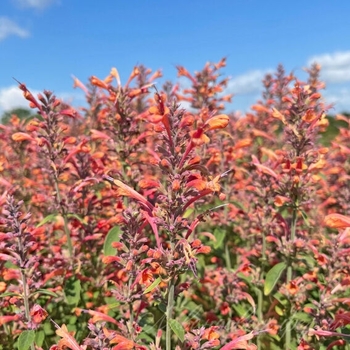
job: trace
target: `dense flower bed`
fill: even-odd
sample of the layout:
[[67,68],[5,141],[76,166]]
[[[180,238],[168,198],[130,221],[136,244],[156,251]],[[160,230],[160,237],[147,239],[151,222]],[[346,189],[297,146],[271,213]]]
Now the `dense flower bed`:
[[[225,114],[225,104],[233,97],[224,94],[228,80],[220,78],[225,59],[216,64],[207,64],[202,71],[192,74],[182,67],[177,67],[179,76],[188,79],[190,88],[184,90],[169,81],[158,91],[153,82],[162,75],[140,66],[135,68],[124,86],[115,67],[104,80],[93,76],[87,86],[75,78],[74,85],[85,92],[88,108],[74,108],[57,99],[49,90],[34,97],[23,82],[18,86],[37,114],[22,121],[14,114],[9,122],[0,126],[0,201],[2,209],[0,221],[0,343],[3,349],[97,349],[102,350],[159,349],[325,349],[345,345],[349,341],[350,265],[350,120],[341,114],[335,117],[338,129],[337,136],[327,137],[327,110],[320,92],[324,86],[318,79],[320,67],[310,66],[308,82],[302,82],[279,66],[275,75],[265,76],[263,98],[245,115]],[[187,111],[180,106],[183,101],[191,106]]]

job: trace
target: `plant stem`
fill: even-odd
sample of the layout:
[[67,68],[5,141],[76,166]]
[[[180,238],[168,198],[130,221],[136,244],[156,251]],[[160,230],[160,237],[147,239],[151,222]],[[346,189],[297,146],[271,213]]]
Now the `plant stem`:
[[170,325],[170,321],[172,317],[173,310],[174,304],[174,287],[175,289],[173,277],[169,282],[168,287],[168,298],[166,314],[167,319],[166,332],[166,350],[171,350],[171,339],[172,333]]
[[[25,309],[25,316],[28,323],[31,321],[30,310],[28,297],[27,288],[27,282],[24,269],[20,268],[21,273],[21,277],[23,286],[23,298]],[[35,350],[35,347],[33,343],[31,345],[31,350]]]
[[225,244],[225,256],[226,268],[229,270],[231,270],[231,264],[230,253],[227,241]]
[[[257,288],[256,289],[256,290],[258,297],[257,313],[259,324],[262,324],[263,318],[263,294],[261,289]],[[257,344],[258,350],[259,350],[263,349],[260,347],[262,346],[259,335],[258,334],[257,340]]]
[[[30,310],[28,293],[27,278],[26,280],[25,269],[21,267],[25,264],[24,263],[21,256],[20,261],[20,266],[21,264],[20,270],[22,282],[23,290],[23,299],[25,310],[25,315],[27,323],[31,322]],[[22,236],[21,238],[22,233],[21,231],[18,240],[19,251],[23,251]],[[35,350],[34,344],[31,344],[31,350]]]
[[[292,243],[295,239],[296,232],[297,212],[297,208],[293,207],[292,217],[291,228],[291,233],[290,240]],[[290,318],[289,318],[287,323],[286,325],[286,329],[285,346],[286,350],[290,350],[291,336],[292,322]],[[293,272],[292,261],[293,260],[289,259],[287,271],[287,284],[291,281],[293,277]]]
[[55,175],[55,188],[57,201],[59,205],[61,208],[61,214],[63,218],[64,222],[64,230],[66,235],[68,247],[69,254],[69,258],[72,259],[73,257],[73,247],[71,238],[68,226],[68,219],[66,214],[61,205],[61,196],[59,188],[58,183],[57,177]]

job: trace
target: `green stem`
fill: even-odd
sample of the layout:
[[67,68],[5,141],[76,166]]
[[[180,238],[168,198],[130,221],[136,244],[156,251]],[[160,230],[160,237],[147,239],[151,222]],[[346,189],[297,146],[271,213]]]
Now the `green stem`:
[[[27,323],[29,324],[31,320],[30,310],[29,301],[29,297],[28,293],[29,289],[27,284],[27,280],[25,272],[25,268],[21,267],[25,265],[25,261],[22,257],[22,253],[20,255],[20,272],[22,281],[23,291],[23,299],[25,310],[25,315]],[[20,252],[24,251],[24,248],[22,239],[22,235],[23,233],[21,228],[20,227],[18,238],[18,248]],[[31,344],[31,350],[35,350],[35,348],[34,344]]]
[[[294,242],[296,234],[297,213],[297,208],[295,207],[294,206],[292,214],[291,231],[290,242]],[[286,350],[289,350],[291,345],[291,338],[292,322],[290,318],[289,318],[287,323],[286,325],[286,329],[285,346]],[[293,274],[292,259],[289,258],[288,266],[287,271],[287,285],[293,278]]]
[[226,268],[229,270],[231,270],[231,264],[230,253],[228,245],[228,244],[226,241],[225,248],[225,254]]
[[68,226],[68,218],[66,214],[61,205],[61,195],[59,189],[57,178],[55,176],[55,188],[57,201],[59,205],[61,208],[61,214],[63,218],[64,222],[64,229],[67,240],[69,254],[69,258],[72,259],[73,257],[73,247],[71,238]]
[[166,350],[172,350],[171,345],[171,339],[172,333],[170,325],[170,320],[172,319],[172,315],[174,306],[174,287],[175,289],[174,281],[172,278],[169,282],[168,289],[168,298],[166,314],[167,319],[166,330]]
[[266,237],[265,232],[263,232],[262,237],[262,259],[264,262],[265,264],[266,260]]
[[[28,294],[27,291],[27,282],[24,269],[21,268],[21,275],[23,287],[23,298],[25,309],[25,316],[28,323],[31,321],[30,311]],[[35,348],[34,344],[31,344],[31,350],[35,350]]]
[[[256,290],[258,297],[257,313],[259,324],[261,325],[263,321],[263,294],[261,290],[262,289],[256,288]],[[262,348],[260,337],[258,335],[257,340],[257,344],[258,350],[261,350]]]

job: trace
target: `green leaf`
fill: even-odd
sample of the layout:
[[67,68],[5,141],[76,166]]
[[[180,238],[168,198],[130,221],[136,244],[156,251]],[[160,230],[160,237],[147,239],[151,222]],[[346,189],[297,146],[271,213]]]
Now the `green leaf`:
[[121,231],[119,227],[118,226],[114,226],[116,227],[111,228],[108,233],[105,240],[103,250],[105,256],[113,256],[115,255],[117,251],[116,249],[112,247],[112,243],[115,242],[119,242],[119,238]]
[[194,209],[192,208],[190,208],[186,210],[183,216],[184,219],[185,217],[185,219],[189,217],[194,211]]
[[158,306],[158,308],[161,312],[166,313],[166,305],[164,303],[160,303]]
[[67,300],[68,305],[77,305],[80,300],[81,285],[80,280],[76,279],[75,277],[71,277],[71,278],[67,280],[64,288],[64,292]]
[[42,347],[43,344],[45,339],[45,334],[44,330],[40,330],[36,332],[35,339],[35,343],[38,347]]
[[21,294],[13,292],[7,292],[0,294],[0,296],[1,298],[9,296],[15,296],[22,297]]
[[287,266],[285,262],[280,262],[272,267],[267,273],[264,285],[264,294],[265,296],[269,295],[275,286],[279,279],[282,273],[285,269]]
[[284,311],[277,305],[276,304],[275,309],[276,313],[280,316],[283,316],[284,315]]
[[311,320],[311,316],[309,314],[302,312],[295,312],[297,313],[293,313],[292,318],[303,322],[307,323],[309,327],[309,325]]
[[243,305],[245,304],[233,304],[232,307],[240,317],[242,317],[246,316],[249,312],[245,306]]
[[82,223],[86,225],[87,225],[87,221],[82,218],[76,214],[72,213],[71,214],[67,214],[67,217],[70,218],[74,218],[81,222]]
[[342,327],[344,328],[341,328],[341,333],[344,334],[349,334],[349,336],[342,336],[343,340],[345,340],[349,345],[350,343],[350,329],[346,327]]
[[176,320],[175,319],[172,319],[168,320],[170,326],[173,331],[182,343],[184,341],[184,337],[185,333],[183,328],[181,324]]
[[229,202],[233,204],[240,209],[245,210],[244,206],[240,203],[236,201],[231,201]]
[[28,350],[30,347],[34,342],[35,338],[35,334],[34,330],[24,330],[20,335],[18,339],[18,350]]
[[147,294],[148,293],[157,287],[161,281],[161,278],[159,277],[155,280],[154,280],[152,284],[146,288],[146,289],[143,293],[143,294]]
[[58,214],[49,214],[49,215],[44,218],[44,219],[40,221],[38,225],[36,226],[37,228],[41,226],[42,226],[48,222],[50,222],[54,221],[57,215]]
[[214,235],[216,239],[216,241],[214,243],[214,249],[218,249],[218,248],[222,247],[222,245],[226,235],[226,231],[222,229],[218,229],[218,228],[214,230]]
[[30,296],[34,295],[35,294],[46,295],[54,297],[58,297],[58,294],[55,293],[51,291],[43,289],[38,289],[38,290],[30,294]]
[[308,219],[308,217],[304,210],[300,210],[300,212],[302,216],[307,227],[310,228],[310,223]]

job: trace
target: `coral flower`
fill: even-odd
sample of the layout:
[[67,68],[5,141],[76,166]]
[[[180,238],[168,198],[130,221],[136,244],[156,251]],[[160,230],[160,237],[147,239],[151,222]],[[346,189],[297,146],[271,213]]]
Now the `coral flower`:
[[327,215],[324,219],[324,225],[331,228],[345,228],[350,227],[350,217],[335,213]]

